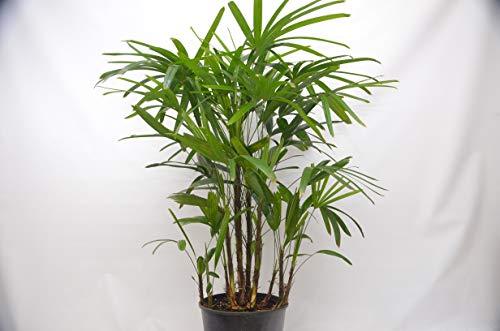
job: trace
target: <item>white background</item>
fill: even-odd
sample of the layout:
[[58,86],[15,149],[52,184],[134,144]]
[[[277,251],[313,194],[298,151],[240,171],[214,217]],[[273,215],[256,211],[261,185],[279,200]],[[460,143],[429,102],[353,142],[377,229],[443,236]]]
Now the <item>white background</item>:
[[[157,141],[116,142],[125,135],[149,132],[142,123],[122,120],[129,110],[126,100],[102,96],[93,86],[99,73],[109,68],[100,52],[126,49],[119,41],[134,38],[167,46],[173,35],[192,45],[191,25],[203,33],[224,1],[114,0],[12,0],[0,13],[0,331],[193,331],[202,329],[194,284],[189,277],[189,265],[175,249],[165,249],[155,256],[140,248],[141,243],[155,238],[179,236],[166,211],[171,205],[164,197],[186,186],[193,174],[171,169],[144,169],[145,164],[163,160]],[[384,67],[370,66],[368,70],[401,80],[399,91],[380,91],[371,106],[359,108],[369,128],[339,129],[337,143],[367,172],[380,178],[390,192],[373,207],[359,199],[346,206],[364,225],[368,238],[347,240],[341,250],[355,262],[352,268],[325,257],[313,260],[298,277],[287,318],[286,331],[352,330],[465,331],[489,331],[500,330],[500,173],[499,128],[500,20],[491,0],[353,0],[337,8],[354,14],[351,19],[320,25],[314,31],[350,44],[354,55],[377,57],[383,61]],[[312,232],[320,248],[332,245],[319,227]],[[250,0],[241,0],[243,7],[251,8]]]

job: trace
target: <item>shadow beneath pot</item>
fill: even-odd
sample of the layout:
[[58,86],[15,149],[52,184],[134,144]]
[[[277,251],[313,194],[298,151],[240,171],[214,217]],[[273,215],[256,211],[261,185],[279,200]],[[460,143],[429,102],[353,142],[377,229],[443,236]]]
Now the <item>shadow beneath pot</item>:
[[6,289],[6,285],[3,280],[3,276],[0,269],[0,331],[16,331],[17,329],[15,325],[14,320],[9,303],[8,295]]

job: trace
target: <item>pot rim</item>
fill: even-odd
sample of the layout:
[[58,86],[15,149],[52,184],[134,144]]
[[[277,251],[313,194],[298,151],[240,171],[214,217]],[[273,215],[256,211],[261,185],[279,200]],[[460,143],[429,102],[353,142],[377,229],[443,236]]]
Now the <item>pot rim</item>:
[[215,314],[229,316],[240,316],[244,315],[246,316],[251,315],[255,315],[268,314],[285,310],[288,308],[288,304],[285,305],[279,308],[270,310],[252,311],[226,311],[218,310],[206,307],[201,303],[198,304],[201,310]]

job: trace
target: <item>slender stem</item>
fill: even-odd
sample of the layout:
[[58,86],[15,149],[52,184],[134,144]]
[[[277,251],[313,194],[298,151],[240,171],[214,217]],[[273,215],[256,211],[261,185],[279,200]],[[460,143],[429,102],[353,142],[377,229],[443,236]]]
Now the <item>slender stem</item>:
[[234,279],[234,270],[232,257],[231,238],[231,234],[229,230],[226,235],[225,244],[226,244],[227,266],[227,277],[228,279],[226,291],[227,295],[232,307],[236,306],[235,302]]
[[245,291],[247,295],[246,301],[248,302],[250,298],[251,284],[252,255],[251,245],[253,238],[253,231],[252,212],[251,208],[252,202],[251,191],[246,189],[246,209],[247,207],[246,216],[246,258],[245,277],[246,283],[245,287]]
[[[210,278],[209,271],[210,273],[209,264],[207,264],[205,273],[206,277],[207,287],[206,291],[207,297],[207,303],[209,307],[212,307],[213,303],[213,287],[209,290],[208,286],[209,284],[213,284],[213,279],[211,283],[210,280]],[[207,250],[205,246],[205,259],[207,259]]]
[[288,302],[288,298],[291,290],[293,279],[294,272],[295,268],[295,263],[292,263],[289,273],[288,281],[286,285],[285,293],[283,299],[281,303],[281,305],[286,305]]
[[264,307],[266,307],[269,302],[270,298],[271,299],[274,286],[274,285],[278,271],[278,269],[274,266],[272,275],[268,291],[266,296],[262,302],[261,301],[261,306]]
[[[280,295],[281,300],[280,301],[279,306],[282,306],[288,304],[288,300],[292,285],[295,270],[296,264],[296,260],[292,257],[292,262],[289,271],[288,281],[287,282],[285,286],[284,284],[284,293],[282,297]],[[296,249],[296,250],[299,248],[296,246],[301,244],[297,242],[295,243]]]
[[256,228],[255,241],[255,246],[254,267],[253,280],[251,297],[250,302],[250,307],[253,308],[256,306],[257,293],[259,284],[260,272],[261,263],[262,259],[262,207],[259,205],[257,212],[257,218],[255,228]]
[[203,291],[203,281],[202,274],[198,274],[198,285],[199,297],[200,303],[203,303],[204,298]]
[[[292,286],[295,273],[297,255],[299,252],[302,241],[302,237],[301,234],[295,242],[294,254],[289,272],[288,282],[287,282],[284,296],[280,303],[282,305],[288,304],[288,300],[289,296]],[[306,233],[307,228],[314,213],[315,209],[313,209],[304,225],[302,227],[300,234]]]
[[175,223],[179,228],[184,237],[188,244],[192,252],[194,257],[198,256],[197,255],[191,242],[187,234],[183,228],[181,224],[178,220],[176,216],[170,208],[169,210],[170,214],[171,214],[175,221]]
[[299,264],[295,271],[294,276],[295,278],[295,276],[305,263],[307,263],[310,259],[316,255],[317,254],[312,254],[310,255]]
[[223,266],[224,274],[225,284],[226,294],[229,298],[229,286],[230,288],[229,281],[229,277],[227,265],[225,261],[224,260]]
[[237,278],[239,293],[238,302],[240,305],[244,305],[245,297],[245,281],[244,277],[243,256],[243,241],[242,220],[240,212],[242,208],[242,195],[241,172],[241,167],[237,165],[236,170],[236,175],[234,183],[234,211],[233,211],[236,216],[234,221],[235,227],[236,249],[237,274]]
[[279,259],[279,294],[280,302],[284,297],[284,251],[282,247],[280,248]]

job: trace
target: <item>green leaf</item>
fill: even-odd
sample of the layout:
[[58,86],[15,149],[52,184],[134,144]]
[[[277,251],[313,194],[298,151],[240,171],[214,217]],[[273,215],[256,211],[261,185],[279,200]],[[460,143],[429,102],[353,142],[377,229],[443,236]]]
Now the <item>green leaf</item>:
[[[373,58],[364,57],[360,58],[350,58],[348,59],[335,61],[336,64],[340,65],[345,64],[349,64],[359,62],[375,62],[379,64],[381,64],[381,62]],[[398,82],[396,81],[389,81],[392,82]]]
[[188,244],[194,256],[195,254],[194,248],[190,240],[181,223],[178,222],[178,219],[172,210],[169,207],[169,212],[174,219],[175,220],[174,224],[176,224],[179,228]]
[[307,240],[311,242],[309,243],[313,243],[313,242],[312,238],[308,235],[304,233],[298,235],[294,238],[292,239],[294,240],[298,239],[302,240],[306,239]]
[[206,207],[207,205],[207,199],[201,197],[196,195],[184,193],[176,193],[171,195],[168,197],[181,205],[188,205],[202,207]]
[[197,259],[197,271],[199,275],[202,275],[205,271],[206,270],[205,261],[203,257],[201,256],[200,255]]
[[349,192],[338,196],[333,198],[329,200],[328,200],[327,204],[331,204],[332,203],[349,197],[360,193],[363,192],[360,190],[353,190]]
[[306,40],[319,41],[336,45],[344,47],[348,49],[350,48],[349,46],[343,43],[338,42],[322,38],[313,37],[305,36],[298,36],[294,37],[288,37],[277,40],[276,41],[278,42],[290,40]]
[[306,114],[300,105],[296,103],[285,98],[279,97],[274,97],[273,100],[284,103],[290,106],[296,110],[298,114],[306,123],[318,136],[321,140],[324,140],[316,122]]
[[206,263],[208,266],[208,263],[213,257],[215,253],[216,248],[212,248],[207,252],[206,257]]
[[158,79],[162,77],[164,75],[156,75],[154,76],[145,78],[139,82],[123,77],[119,77],[118,79],[129,82],[135,84],[127,90],[123,95],[124,98],[128,96],[131,93],[135,93],[133,94],[141,93],[136,91],[139,87],[143,87],[147,89],[147,90],[151,90],[153,89],[146,84],[154,79]]
[[165,74],[163,86],[165,88],[170,88],[172,82],[179,68],[179,66],[177,65],[173,65],[169,66]]
[[198,60],[202,57],[210,42],[213,37],[222,18],[225,10],[225,8],[221,8],[219,11],[210,28],[202,42],[202,43],[199,49],[196,54],[195,59]]
[[304,194],[307,187],[308,186],[311,179],[311,177],[313,173],[313,168],[311,167],[306,167],[303,171],[300,182],[299,189],[300,195]]
[[[119,139],[119,141],[122,141],[132,139],[142,138],[159,137],[164,137],[163,135],[155,134],[146,134],[142,135],[133,135],[129,136]],[[176,142],[172,143],[175,144],[175,143]]]
[[363,102],[364,103],[370,103],[370,101],[368,99],[362,98],[361,97],[346,93],[342,92],[338,92],[337,95],[352,99]]
[[365,235],[364,232],[360,224],[351,216],[342,210],[338,208],[334,207],[329,207],[341,213],[347,217],[355,224],[364,239]]
[[140,107],[136,106],[133,106],[135,112],[152,128],[157,132],[162,135],[169,138],[172,133],[173,132],[169,130],[160,123],[152,116],[145,110]]
[[288,204],[287,208],[285,225],[285,229],[288,240],[291,240],[294,236],[298,229],[297,227],[300,217],[300,198],[298,193],[294,194],[291,200]]
[[321,250],[315,253],[318,254],[322,254],[337,257],[341,259],[350,265],[352,265],[352,262],[347,258],[341,254],[335,251],[331,250]]
[[351,236],[351,234],[347,226],[343,221],[339,215],[334,212],[330,209],[332,217],[346,235]]
[[308,19],[305,20],[291,25],[286,28],[280,32],[280,35],[283,35],[300,28],[326,21],[341,18],[351,17],[350,16],[349,14],[339,13],[341,14],[333,14],[316,17]]
[[234,159],[230,159],[228,163],[229,168],[230,180],[234,181],[236,177],[236,163]]
[[267,31],[269,28],[269,34],[274,33],[280,32],[288,24],[294,22],[295,18],[300,15],[303,11],[317,3],[322,0],[314,0],[287,14],[282,17],[276,24],[272,25],[277,18],[280,11],[281,11],[288,1],[284,1],[277,10],[270,21],[266,27]]
[[263,16],[262,9],[262,0],[254,0],[254,36],[257,41],[260,37],[262,29],[262,14]]
[[[174,62],[177,60],[177,56],[173,53],[172,52],[162,48],[155,46],[142,42],[134,40],[126,40],[125,42],[131,47],[135,50],[137,51],[137,49],[131,46],[133,45],[130,44],[134,44],[146,47],[155,52],[165,57],[165,58]],[[138,52],[142,55],[143,53]]]
[[273,195],[274,199],[272,207],[273,207],[271,217],[266,218],[271,229],[271,230],[276,231],[279,227],[281,222],[282,206],[281,192],[277,192]]
[[206,292],[208,293],[212,293],[213,287],[212,283],[208,282],[206,288]]
[[240,107],[237,112],[236,111],[228,121],[227,125],[232,125],[238,121],[255,106],[255,103],[253,102],[249,102]]
[[250,145],[248,148],[251,154],[252,154],[260,150],[269,144],[269,137],[264,137],[266,138],[263,138]]
[[338,248],[341,244],[341,236],[339,224],[338,224],[334,214],[330,211],[332,210],[328,210],[328,215],[333,229],[335,242]]
[[180,240],[177,242],[178,248],[180,251],[184,251],[186,248],[187,243],[186,242],[185,240]]
[[296,19],[312,13],[328,7],[342,3],[343,3],[347,0],[339,0],[335,1],[331,1],[324,3],[317,5],[319,6],[311,7],[314,5],[323,1],[314,1],[310,3],[306,6],[302,7],[298,13],[293,16],[294,20],[297,20]]
[[341,168],[345,168],[343,167],[347,166],[352,158],[350,155],[349,157],[345,157],[345,158],[341,160],[336,162],[332,167]]
[[352,122],[346,113],[344,106],[340,101],[339,103],[339,98],[332,94],[328,96],[328,99],[329,105],[336,115],[344,122],[348,124],[351,124]]
[[366,127],[365,123],[360,119],[348,105],[344,102],[342,98],[338,97],[337,97],[339,100],[339,104],[340,102],[343,106],[343,108],[350,116],[352,118],[359,124],[362,126]]
[[233,137],[232,139],[231,137],[231,143],[234,148],[238,154],[243,155],[248,155],[250,154],[246,147],[241,140],[237,137]]
[[260,177],[254,172],[250,171],[245,171],[244,174],[245,181],[247,186],[249,186],[255,195],[257,195],[260,201],[264,202],[269,201],[271,201],[272,197],[272,194],[269,189],[262,180],[259,180]]
[[217,85],[205,84],[204,87],[214,90],[219,90],[223,91],[234,92],[236,91],[235,88],[227,85]]
[[220,258],[222,250],[225,240],[228,229],[228,225],[230,220],[230,213],[226,210],[221,226],[219,230],[218,236],[215,253],[214,254],[214,260],[215,258],[214,266],[217,267],[218,262]]
[[295,49],[302,51],[321,57],[326,57],[325,55],[315,50],[308,46],[298,44],[294,43],[285,42],[283,43],[275,44],[275,46],[283,46]]
[[334,134],[333,125],[331,116],[330,111],[328,100],[326,96],[322,94],[321,98],[322,102],[322,106],[324,113],[326,122],[329,132],[333,138]]
[[206,141],[187,134],[182,135],[176,135],[171,137],[178,141],[185,148],[190,148],[200,154],[214,161],[221,162],[226,162],[228,158],[224,151],[223,146],[219,143],[215,141],[209,143]]
[[191,71],[195,75],[200,77],[197,78],[201,78],[205,80],[206,80],[207,84],[212,84],[214,77],[210,73],[206,67],[203,67],[198,64],[200,63],[195,60],[191,59],[186,56],[181,54],[180,56],[179,54],[179,62],[182,64]]
[[253,166],[264,173],[265,174],[267,178],[274,182],[277,180],[276,176],[272,169],[267,163],[260,159],[255,158],[247,155],[244,155],[240,157],[244,159],[247,161]]
[[271,28],[278,17],[286,5],[289,1],[290,0],[283,0],[279,7],[276,9],[271,18],[268,22],[265,28],[265,31],[267,31]]
[[207,217],[203,216],[195,216],[197,217],[180,218],[176,221],[183,225],[196,224],[200,224],[209,225],[209,223],[207,219]]
[[331,235],[332,231],[331,229],[331,225],[328,213],[326,208],[321,207],[320,209],[320,213],[321,213],[324,224],[327,231],[328,235]]
[[248,41],[253,42],[254,38],[253,37],[252,32],[248,24],[239,8],[234,2],[235,1],[231,1],[228,5],[231,11],[241,30],[247,39]]
[[293,197],[293,195],[292,193],[287,187],[280,183],[278,186],[278,191],[280,192],[281,196],[281,197],[285,202],[289,203]]
[[177,241],[176,240],[168,239],[156,239],[158,240],[153,240],[145,243],[145,244],[142,245],[142,248],[154,243],[158,243],[157,245],[152,252],[152,255],[154,255],[159,248],[163,245],[167,243],[177,243]]
[[174,44],[174,45],[180,54],[182,54],[186,56],[188,56],[188,53],[186,49],[182,43],[177,39],[175,38],[171,38],[171,40]]
[[211,276],[215,278],[220,278],[220,277],[217,273],[213,272],[209,272],[209,274],[208,272],[209,276]]

